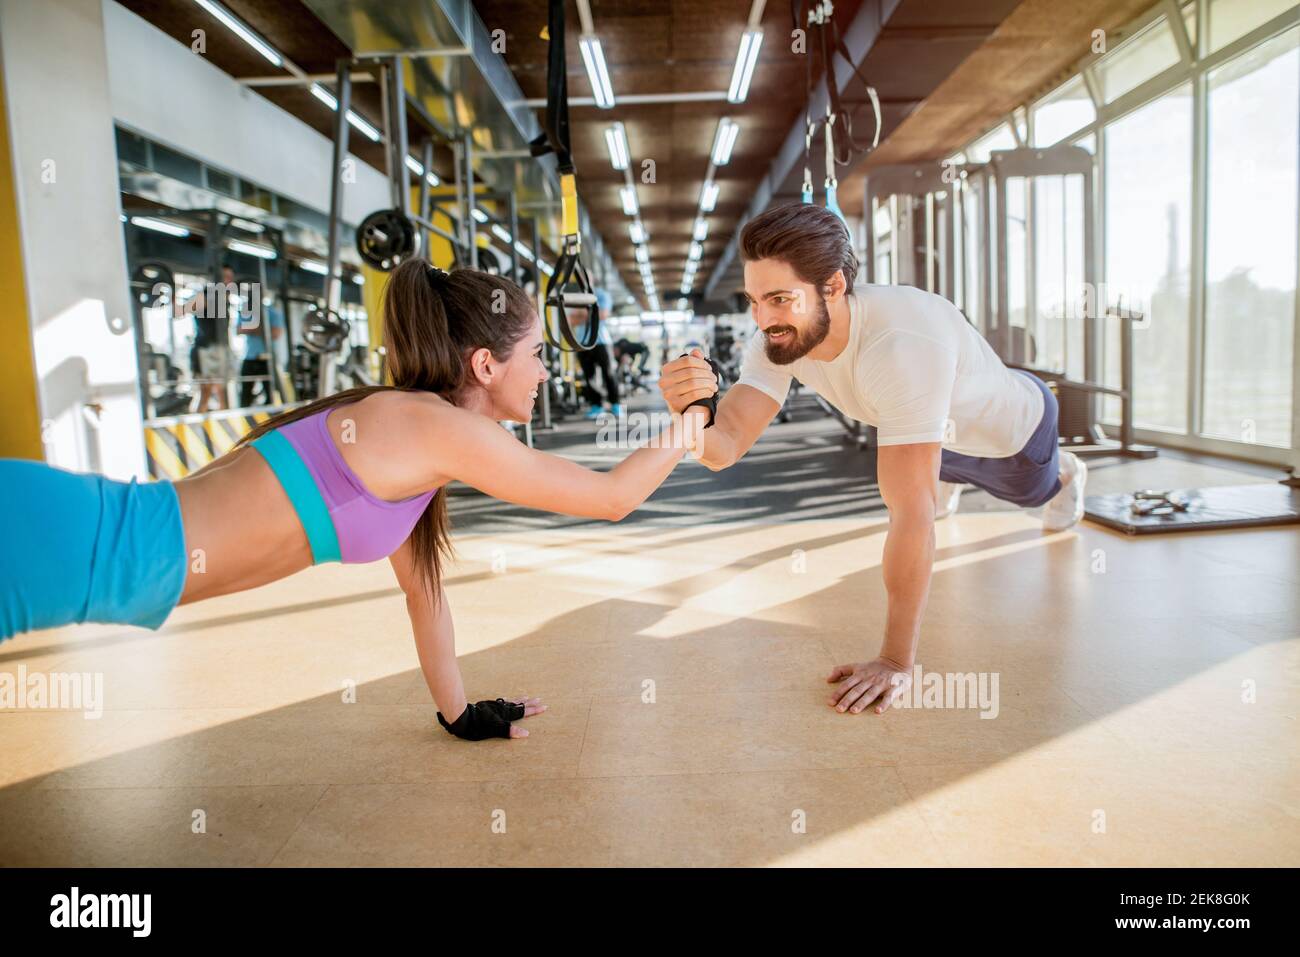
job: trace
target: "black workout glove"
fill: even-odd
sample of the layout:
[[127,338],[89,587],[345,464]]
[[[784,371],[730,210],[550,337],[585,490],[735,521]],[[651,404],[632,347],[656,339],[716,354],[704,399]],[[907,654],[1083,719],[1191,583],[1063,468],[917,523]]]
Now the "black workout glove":
[[[717,409],[719,392],[715,392],[710,398],[698,399],[688,404],[686,408],[699,405],[709,409],[709,419],[704,428],[712,427],[715,420]],[[705,357],[715,375],[720,389],[722,380],[722,369],[713,359]],[[683,354],[680,358],[684,358],[688,354]]]
[[525,706],[499,698],[469,704],[457,720],[449,725],[440,711],[436,714],[442,727],[455,736],[468,740],[476,741],[494,737],[508,738],[510,734],[510,722],[524,717]]

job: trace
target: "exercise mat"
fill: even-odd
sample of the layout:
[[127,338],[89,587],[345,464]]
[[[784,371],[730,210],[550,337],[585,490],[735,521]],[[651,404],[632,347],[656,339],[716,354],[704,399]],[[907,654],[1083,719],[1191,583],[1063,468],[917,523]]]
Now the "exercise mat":
[[[1163,508],[1144,515],[1135,514],[1133,509],[1138,493],[1125,493],[1086,497],[1085,515],[1087,519],[1131,535],[1177,531],[1300,523],[1300,490],[1281,483],[1257,483],[1246,485],[1166,490],[1170,502],[1179,502],[1182,508]],[[1143,501],[1148,507],[1156,503],[1149,497]]]

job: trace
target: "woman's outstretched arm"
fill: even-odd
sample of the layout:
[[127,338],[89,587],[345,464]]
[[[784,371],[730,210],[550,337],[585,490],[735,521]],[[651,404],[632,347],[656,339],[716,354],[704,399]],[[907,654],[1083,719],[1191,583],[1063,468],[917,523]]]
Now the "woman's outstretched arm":
[[673,416],[672,426],[652,440],[653,444],[635,450],[609,472],[594,471],[556,455],[528,448],[494,422],[481,415],[456,409],[439,409],[437,471],[496,498],[528,507],[569,515],[618,521],[637,508],[664,481],[686,452],[688,443],[695,443],[709,417],[706,409],[694,406],[683,416]]

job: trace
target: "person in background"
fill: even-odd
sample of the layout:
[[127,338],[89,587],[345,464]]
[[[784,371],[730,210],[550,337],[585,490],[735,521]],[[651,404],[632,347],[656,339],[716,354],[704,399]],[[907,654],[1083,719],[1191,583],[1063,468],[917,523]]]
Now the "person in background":
[[195,314],[195,337],[191,355],[192,373],[200,382],[197,412],[207,411],[211,400],[217,409],[229,408],[227,386],[233,370],[233,357],[230,345],[230,311],[236,308],[231,293],[237,294],[234,271],[228,264],[221,269],[222,289],[210,282],[199,295],[195,296],[188,308]]
[[[271,360],[276,343],[285,337],[285,322],[283,312],[268,296],[263,303],[263,316],[257,325],[244,333],[246,350],[240,370],[240,407],[250,407],[255,404],[271,404],[271,393],[268,380],[272,374]],[[269,345],[265,338],[265,331],[269,327],[271,340]]]
[[643,375],[650,356],[650,349],[643,343],[633,341],[623,336],[614,343],[614,356],[619,368],[620,372],[626,372],[628,382],[632,390],[644,388]]
[[[603,403],[607,400],[615,417],[620,417],[623,413],[613,355],[613,346],[607,323],[613,301],[605,289],[597,289],[595,294],[600,315],[600,322],[597,341],[593,348],[576,353],[584,376],[582,397],[590,406],[585,418],[592,420],[599,418],[604,412]],[[588,312],[569,310],[569,321],[577,333],[587,323]],[[604,395],[594,387],[596,371],[599,367]]]

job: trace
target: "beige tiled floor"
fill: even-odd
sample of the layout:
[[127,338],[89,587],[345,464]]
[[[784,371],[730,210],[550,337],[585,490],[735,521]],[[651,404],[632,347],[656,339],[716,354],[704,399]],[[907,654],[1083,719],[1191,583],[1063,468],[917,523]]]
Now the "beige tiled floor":
[[997,717],[952,708],[845,717],[826,708],[824,676],[834,664],[873,656],[884,620],[880,519],[667,528],[628,526],[462,537],[448,586],[470,696],[538,694],[550,705],[525,740],[460,743],[437,728],[388,565],[318,568],[256,592],[180,609],[160,633],[100,626],[41,633],[0,644],[0,671],[103,673],[104,716],[41,710],[0,712],[0,864],[91,865],[671,864],[828,865],[1300,865],[1300,533],[1288,530],[1225,532],[1131,540],[1091,527],[1048,537],[1028,514],[965,514],[940,524],[936,572],[919,658],[927,671],[998,673]]

